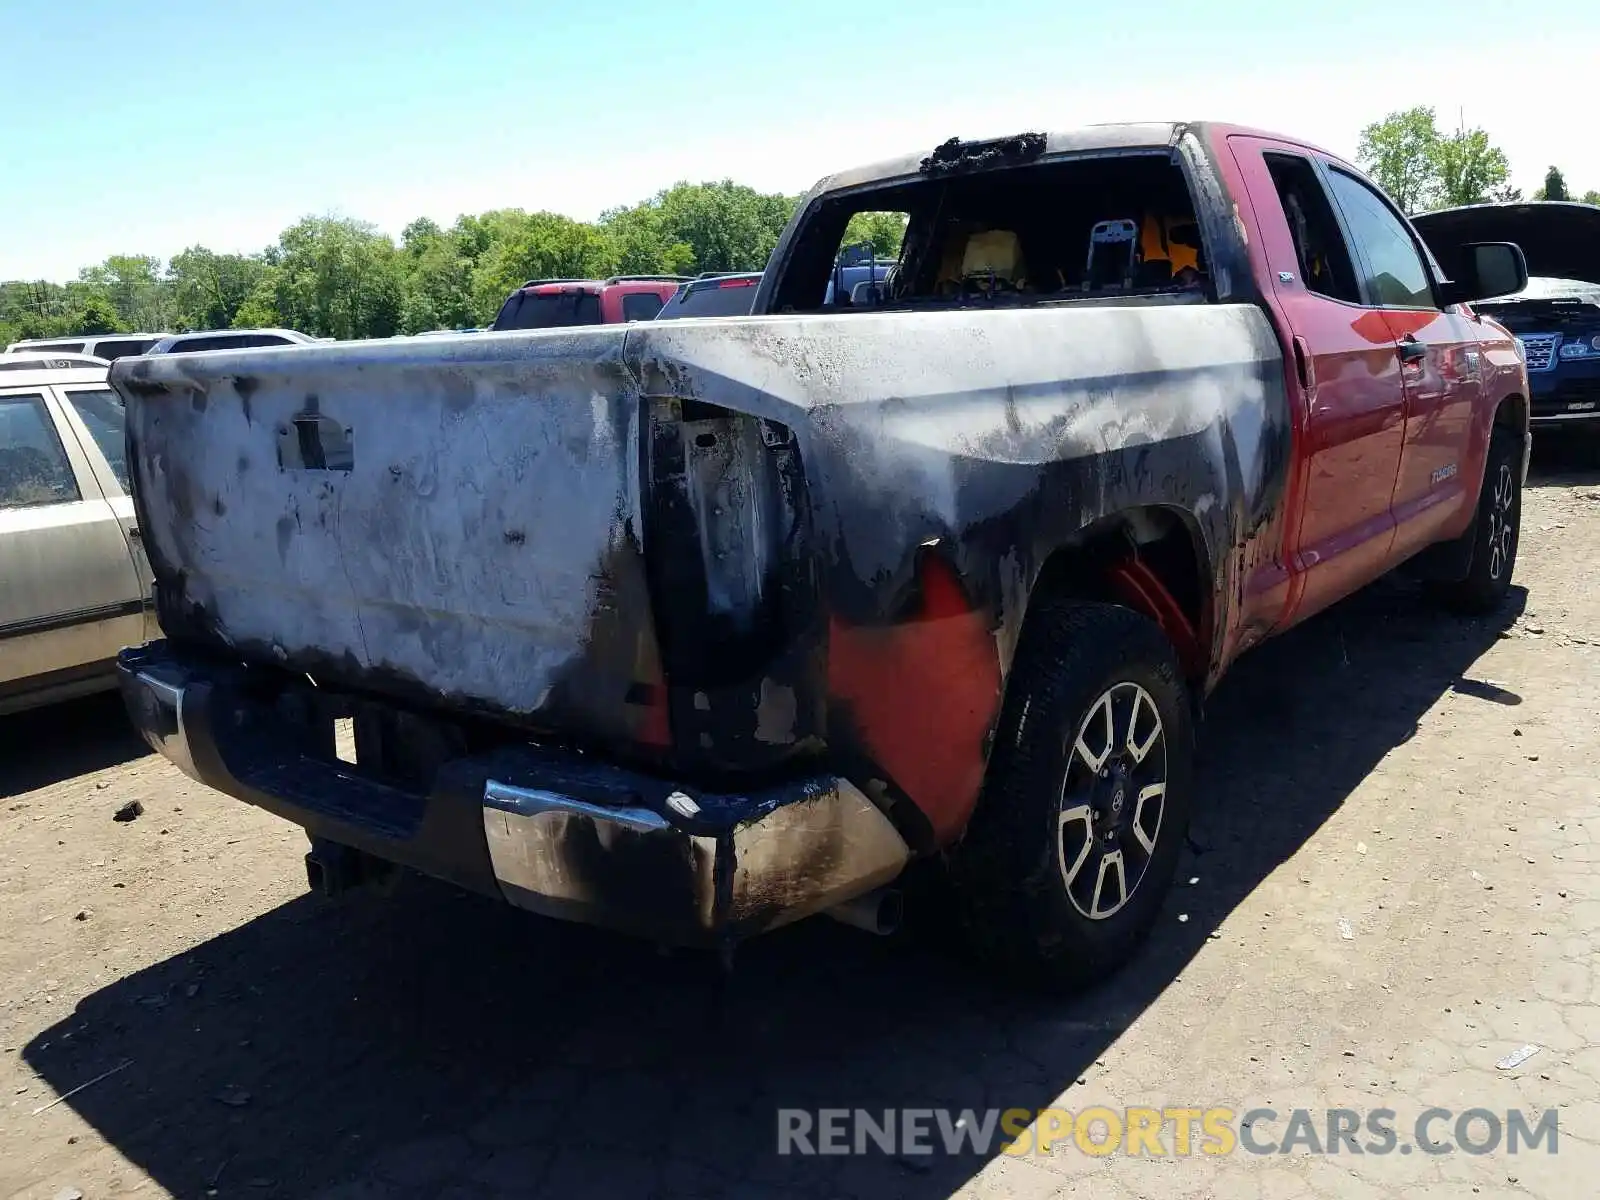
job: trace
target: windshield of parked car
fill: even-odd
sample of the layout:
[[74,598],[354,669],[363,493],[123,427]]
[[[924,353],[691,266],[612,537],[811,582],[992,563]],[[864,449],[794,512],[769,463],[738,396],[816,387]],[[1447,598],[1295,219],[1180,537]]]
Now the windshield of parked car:
[[[1157,153],[1081,158],[919,179],[822,200],[808,216],[790,255],[775,303],[775,311],[845,311],[886,308],[1009,305],[1123,297],[1202,297],[1209,285],[1207,258],[1186,176],[1166,151]],[[893,266],[874,265],[873,275],[830,290],[843,258],[860,232],[890,229],[896,215],[904,221],[904,233]],[[883,237],[874,231],[869,242],[881,254]]]
[[712,279],[685,285],[666,303],[657,315],[656,320],[700,317],[713,317],[746,315],[750,312],[760,278],[735,276],[725,279]]
[[563,291],[541,292],[521,290],[512,294],[503,306],[493,325],[497,331],[540,329],[603,323],[598,293],[575,289]]

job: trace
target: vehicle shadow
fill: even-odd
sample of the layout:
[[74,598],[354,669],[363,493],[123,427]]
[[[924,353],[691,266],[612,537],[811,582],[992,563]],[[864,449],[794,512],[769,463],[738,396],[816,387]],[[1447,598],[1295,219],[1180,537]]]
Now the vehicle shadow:
[[119,694],[111,692],[0,717],[0,798],[15,796],[85,774],[115,766],[151,752],[132,727]]
[[130,1059],[131,1065],[66,1100],[123,1155],[175,1196],[598,1195],[947,1197],[984,1164],[984,1156],[779,1158],[778,1108],[1043,1107],[1070,1086],[1187,965],[1224,917],[1319,828],[1386,753],[1412,736],[1421,715],[1447,691],[1509,705],[1520,698],[1470,677],[1473,664],[1523,608],[1521,588],[1494,619],[1463,620],[1428,609],[1407,585],[1386,582],[1245,657],[1209,704],[1189,872],[1202,880],[1182,893],[1187,922],[1165,920],[1134,965],[1092,992],[1065,1002],[1018,994],[985,979],[934,937],[887,942],[817,919],[745,946],[726,981],[711,962],[549,922],[418,880],[391,899],[339,904],[300,898],[176,957],[108,985],[23,1048],[27,1064],[60,1093]]
[[1535,433],[1527,484],[1528,488],[1567,487],[1600,483],[1600,435],[1588,430]]

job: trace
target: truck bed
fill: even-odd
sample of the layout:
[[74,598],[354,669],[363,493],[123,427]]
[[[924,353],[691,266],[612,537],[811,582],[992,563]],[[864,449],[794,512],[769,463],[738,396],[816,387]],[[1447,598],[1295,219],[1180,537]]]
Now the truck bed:
[[1280,351],[1262,312],[1250,306],[1173,305],[744,318],[431,340],[404,339],[119,361],[111,381],[127,400],[139,519],[155,570],[159,618],[169,638],[341,687],[480,713],[630,757],[751,770],[826,746],[840,675],[827,650],[851,629],[895,625],[914,601],[922,553],[942,545],[980,622],[994,669],[1002,666],[1040,545],[1160,487],[1200,516],[1218,547],[1251,519],[1285,433],[1262,418],[1282,410]]

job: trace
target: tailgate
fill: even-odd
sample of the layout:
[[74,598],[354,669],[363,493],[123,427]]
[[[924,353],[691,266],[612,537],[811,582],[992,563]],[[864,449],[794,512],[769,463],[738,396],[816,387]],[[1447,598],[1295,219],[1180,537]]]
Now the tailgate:
[[661,680],[638,533],[640,397],[621,361],[622,328],[544,334],[373,342],[120,360],[111,381],[125,399],[139,520],[154,569],[159,616],[170,639],[231,648],[238,656],[309,673],[318,681],[569,726],[595,738],[664,744],[665,717],[648,686]]

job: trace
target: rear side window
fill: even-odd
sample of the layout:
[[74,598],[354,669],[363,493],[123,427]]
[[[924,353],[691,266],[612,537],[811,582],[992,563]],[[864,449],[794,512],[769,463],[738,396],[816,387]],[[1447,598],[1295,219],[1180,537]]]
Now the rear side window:
[[35,343],[16,347],[17,351],[33,353],[42,352],[52,352],[83,353],[85,343],[81,341],[65,341],[61,342]]
[[1352,257],[1323,187],[1310,161],[1300,156],[1268,153],[1264,157],[1275,185],[1294,244],[1302,281],[1308,290],[1332,299],[1360,305],[1361,297]]
[[651,292],[625,294],[622,298],[622,312],[624,321],[640,321],[654,319],[662,307],[662,300],[658,294]]
[[95,343],[92,351],[95,356],[108,360],[114,360],[118,358],[143,354],[155,341],[148,339],[139,339],[131,340],[120,340],[102,341]]
[[755,281],[734,280],[695,285],[678,293],[662,309],[656,320],[682,318],[749,315],[756,292]]
[[129,490],[129,480],[126,460],[124,403],[117,393],[109,389],[67,390],[64,395],[82,421],[125,492]]
[[42,395],[0,396],[0,508],[20,508],[75,501],[81,498],[69,461]]
[[1329,171],[1330,186],[1354,238],[1367,261],[1374,302],[1381,307],[1434,308],[1435,303],[1429,276],[1415,244],[1405,226],[1376,193],[1353,177],[1335,169]]
[[272,334],[241,333],[237,334],[224,334],[184,339],[178,341],[171,346],[169,353],[188,353],[218,350],[272,346],[291,344],[288,338]]
[[599,296],[594,291],[573,291],[544,293],[517,291],[507,300],[493,326],[496,331],[539,329],[598,324],[603,323]]

